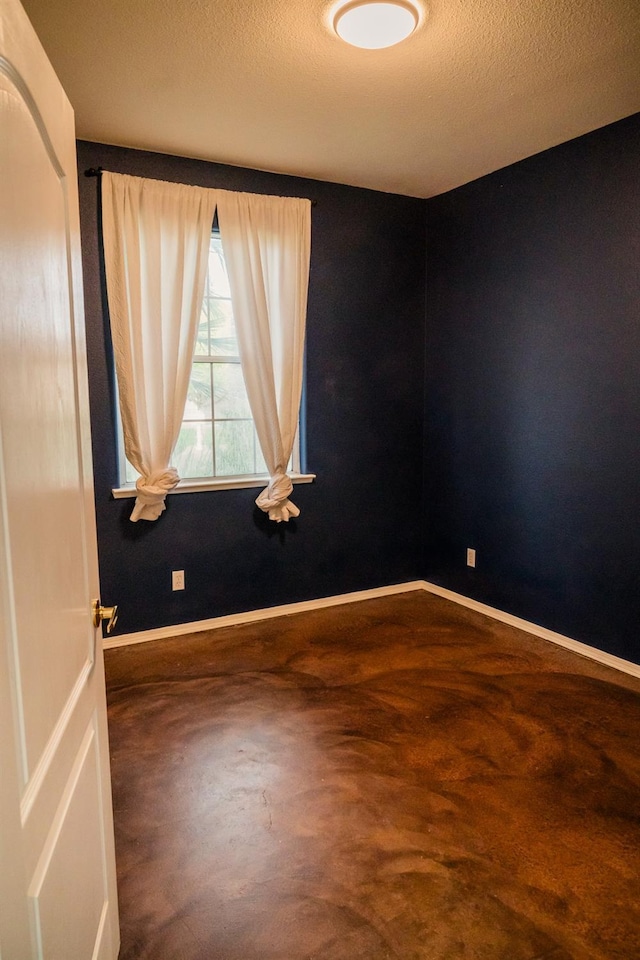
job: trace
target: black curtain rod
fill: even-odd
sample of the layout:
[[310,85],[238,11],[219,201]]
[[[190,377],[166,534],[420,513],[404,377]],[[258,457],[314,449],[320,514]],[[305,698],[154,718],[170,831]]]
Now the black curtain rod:
[[[103,171],[103,167],[92,167],[84,170],[84,177],[99,177]],[[311,205],[316,206],[318,200],[311,200]]]

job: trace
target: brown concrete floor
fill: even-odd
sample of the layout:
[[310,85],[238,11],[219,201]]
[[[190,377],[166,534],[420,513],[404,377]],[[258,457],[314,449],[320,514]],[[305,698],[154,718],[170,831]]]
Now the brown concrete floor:
[[121,960],[455,960],[611,960],[640,957],[640,682],[428,594],[413,593],[106,652],[122,939]]

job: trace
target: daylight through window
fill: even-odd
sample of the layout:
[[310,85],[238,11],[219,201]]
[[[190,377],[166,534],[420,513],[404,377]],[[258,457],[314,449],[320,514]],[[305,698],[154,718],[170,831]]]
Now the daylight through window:
[[[211,238],[206,282],[197,335],[189,388],[181,431],[172,458],[172,464],[182,479],[222,478],[268,474],[257,436],[249,405],[239,357],[228,280],[220,236],[216,233]],[[126,460],[126,482],[135,482],[138,474]]]

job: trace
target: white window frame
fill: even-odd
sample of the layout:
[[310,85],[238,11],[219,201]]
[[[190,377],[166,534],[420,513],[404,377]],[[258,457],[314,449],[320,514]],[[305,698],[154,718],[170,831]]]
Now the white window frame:
[[[264,487],[270,481],[267,473],[230,476],[214,476],[181,480],[169,494],[189,493],[218,490]],[[136,496],[135,482],[125,481],[127,464],[124,445],[124,437],[119,407],[117,403],[116,413],[119,486],[112,488],[113,497],[118,499]],[[288,473],[293,483],[312,483],[316,474],[300,473],[300,458],[299,425],[298,425]],[[217,363],[215,362],[238,362],[235,357],[223,356],[205,356],[194,354],[193,362]],[[217,230],[213,230],[212,235],[219,235]]]

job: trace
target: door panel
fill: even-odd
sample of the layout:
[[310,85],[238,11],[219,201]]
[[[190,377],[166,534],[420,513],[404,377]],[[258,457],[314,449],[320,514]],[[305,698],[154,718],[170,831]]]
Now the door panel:
[[91,599],[98,596],[97,565],[81,289],[78,211],[73,113],[18,0],[0,0],[0,601],[0,762],[3,774],[0,789],[0,955],[3,960],[115,960],[119,947],[102,648],[91,619]]
[[[108,906],[105,854],[99,822],[94,812],[100,808],[99,763],[95,723],[93,719],[84,736],[51,826],[32,880],[29,895],[37,937],[43,957],[56,956],[56,947],[63,943],[69,956],[90,958],[97,955],[100,941],[104,934],[104,923]],[[80,836],[83,844],[77,844]]]
[[[57,170],[33,118],[12,83],[5,77],[0,92],[6,146],[2,151],[1,183],[12,185],[2,204],[2,216],[13,242],[3,254],[4,295],[15,308],[14,321],[6,325],[3,338],[3,375],[0,385],[0,407],[3,412],[4,477],[15,616],[13,657],[19,688],[19,723],[23,732],[21,768],[27,783],[41,762],[50,737],[89,655],[91,636],[87,613],[90,603],[84,547],[83,490],[75,427],[78,420],[73,362],[69,279],[66,260],[69,240],[66,218],[65,182]],[[48,549],[55,544],[56,563],[52,565]],[[46,635],[46,670],[43,661],[43,639]]]

